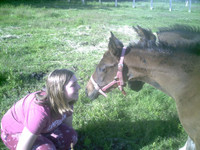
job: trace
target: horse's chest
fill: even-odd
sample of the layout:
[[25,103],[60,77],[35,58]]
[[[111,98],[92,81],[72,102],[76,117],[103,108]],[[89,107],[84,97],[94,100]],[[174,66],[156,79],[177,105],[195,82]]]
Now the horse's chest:
[[193,128],[194,130],[194,126],[198,124],[199,127],[200,125],[200,99],[197,95],[196,98],[194,95],[193,99],[186,99],[188,98],[176,100],[176,104],[179,117],[180,120],[184,127],[189,129],[191,130],[193,130],[189,128]]

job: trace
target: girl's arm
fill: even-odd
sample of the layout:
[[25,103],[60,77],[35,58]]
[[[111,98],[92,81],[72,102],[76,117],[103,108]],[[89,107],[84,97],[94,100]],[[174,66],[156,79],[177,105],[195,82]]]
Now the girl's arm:
[[16,150],[30,150],[32,147],[38,135],[36,135],[32,133],[25,127],[24,128],[18,142]]

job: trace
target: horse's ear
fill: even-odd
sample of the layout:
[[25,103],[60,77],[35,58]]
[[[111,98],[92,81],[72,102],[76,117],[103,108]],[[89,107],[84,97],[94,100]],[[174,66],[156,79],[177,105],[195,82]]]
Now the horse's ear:
[[111,31],[111,38],[110,36],[108,47],[110,52],[115,56],[119,57],[121,54],[121,53],[123,46],[122,42],[117,39]]
[[156,42],[156,37],[152,32],[152,31],[145,29],[139,26],[136,27],[133,27],[133,28],[137,34],[138,34],[140,38],[140,42],[142,42],[146,45],[149,46],[150,43],[151,45]]

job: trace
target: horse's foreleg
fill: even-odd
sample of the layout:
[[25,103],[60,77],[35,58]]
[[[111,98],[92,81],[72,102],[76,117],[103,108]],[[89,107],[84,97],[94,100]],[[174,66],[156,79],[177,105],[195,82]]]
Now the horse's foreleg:
[[196,150],[195,145],[195,144],[192,139],[188,136],[188,139],[185,145],[183,145],[185,146],[179,149],[180,150]]

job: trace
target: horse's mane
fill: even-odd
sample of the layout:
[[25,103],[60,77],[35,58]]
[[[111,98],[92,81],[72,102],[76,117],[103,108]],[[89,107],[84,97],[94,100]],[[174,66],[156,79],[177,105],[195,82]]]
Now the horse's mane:
[[197,27],[185,25],[176,24],[174,25],[173,25],[169,27],[163,27],[159,28],[159,31],[157,32],[158,34],[164,32],[177,32],[175,31],[184,32],[199,33],[200,35],[200,27]]
[[[183,25],[177,25],[179,24],[164,28],[160,28],[158,32],[157,31],[156,36],[153,34],[151,30],[146,29],[142,28],[138,25],[137,28],[133,27],[138,34],[140,38],[139,42],[137,43],[130,44],[130,47],[136,47],[144,49],[150,49],[159,50],[160,52],[164,52],[168,51],[173,52],[185,52],[197,55],[200,55],[200,27],[194,27]],[[157,35],[157,39],[156,41],[156,37]]]

